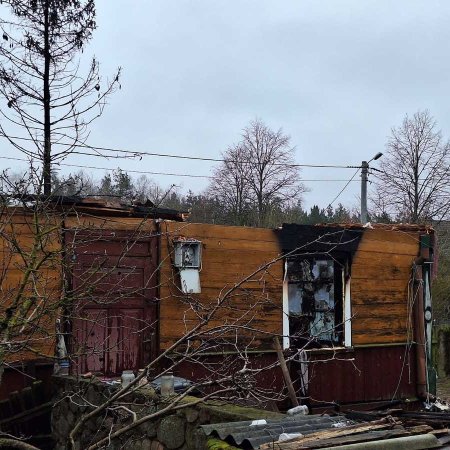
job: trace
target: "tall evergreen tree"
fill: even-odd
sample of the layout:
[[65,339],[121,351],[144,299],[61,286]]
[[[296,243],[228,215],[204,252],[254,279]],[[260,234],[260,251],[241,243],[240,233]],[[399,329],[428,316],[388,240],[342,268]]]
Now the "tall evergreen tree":
[[107,98],[119,84],[120,68],[109,81],[101,80],[99,73],[99,62],[93,57],[84,75],[80,68],[79,56],[89,41],[96,26],[94,0],[3,0],[4,9],[0,23],[2,38],[0,46],[0,95],[4,100],[0,106],[0,113],[3,118],[0,122],[0,135],[32,160],[39,160],[42,164],[43,193],[48,196],[51,192],[51,175],[52,167],[74,151],[77,145],[85,143],[90,123],[102,114]]

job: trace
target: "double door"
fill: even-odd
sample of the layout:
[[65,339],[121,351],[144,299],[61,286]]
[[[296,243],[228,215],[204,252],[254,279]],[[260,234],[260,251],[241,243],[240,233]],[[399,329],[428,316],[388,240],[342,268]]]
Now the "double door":
[[157,340],[157,236],[138,238],[121,233],[102,231],[101,235],[67,233],[66,240],[70,242],[68,255],[71,277],[71,297],[70,314],[72,330],[70,347],[72,362],[72,371],[77,373],[100,372],[107,376],[118,375],[124,370],[136,370],[145,366],[155,355]]

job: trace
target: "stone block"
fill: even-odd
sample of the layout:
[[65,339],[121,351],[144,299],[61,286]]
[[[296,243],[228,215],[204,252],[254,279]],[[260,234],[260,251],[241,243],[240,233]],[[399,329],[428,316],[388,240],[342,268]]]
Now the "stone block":
[[192,423],[196,421],[199,417],[199,413],[196,409],[192,408],[187,408],[184,410],[184,414],[188,423]]
[[182,446],[185,441],[185,419],[179,416],[175,415],[171,415],[166,417],[162,419],[159,425],[157,432],[158,441],[162,443],[168,450],[173,450],[178,448]]
[[186,438],[185,444],[187,449],[191,450],[195,450],[203,448],[206,448],[206,438],[205,434],[202,430],[191,424],[188,424],[186,431]]
[[210,420],[211,416],[209,410],[203,407],[200,410],[199,414],[199,418],[200,424],[206,424],[210,423]]
[[159,442],[155,440],[151,441],[150,442],[150,446],[145,448],[147,449],[145,450],[164,450],[164,446]]
[[140,425],[137,429],[139,433],[148,437],[148,438],[152,438],[156,436],[157,434],[157,426],[156,422],[151,421],[147,421]]

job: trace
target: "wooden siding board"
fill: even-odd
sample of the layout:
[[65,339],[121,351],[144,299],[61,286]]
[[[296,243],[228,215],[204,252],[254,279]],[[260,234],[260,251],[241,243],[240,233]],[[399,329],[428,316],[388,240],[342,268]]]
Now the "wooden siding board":
[[411,273],[411,266],[399,266],[393,265],[379,266],[361,265],[352,265],[352,280],[363,279],[368,280],[372,280],[374,284],[382,282],[386,283],[392,280],[408,280]]
[[388,304],[402,304],[406,305],[408,293],[407,292],[407,283],[403,280],[390,281],[388,285],[384,285],[380,283],[376,284],[371,280],[360,280],[352,280],[351,289],[352,307],[359,305],[371,305],[376,304],[380,306]]
[[376,330],[381,332],[385,332],[389,334],[393,333],[397,333],[406,331],[407,327],[407,314],[405,313],[404,317],[377,318],[358,318],[358,320],[354,322],[352,330],[356,332],[359,331],[364,334],[367,330]]
[[[212,238],[207,238],[203,240],[196,236],[197,239],[202,240],[204,250],[209,250],[214,249],[215,251],[222,250],[239,250],[243,249],[247,250],[267,252],[274,252],[274,258],[281,254],[279,249],[278,242],[260,242],[248,239],[240,239],[237,237],[234,239],[226,239],[220,238],[216,239]],[[274,237],[275,240],[275,234]]]
[[156,231],[156,225],[153,219],[132,218],[120,217],[122,218],[106,217],[84,216],[75,216],[73,217],[66,217],[64,220],[64,225],[66,229],[79,230],[89,230],[96,229],[130,231],[134,231],[137,227],[142,232],[152,232]]
[[360,249],[356,253],[353,258],[353,263],[360,264],[368,264],[376,266],[382,266],[387,264],[392,265],[397,265],[401,266],[408,265],[412,264],[416,256],[411,254],[397,254],[389,253],[378,251],[367,251]]
[[408,289],[412,265],[419,252],[419,234],[381,230],[368,230],[363,236],[357,251],[353,258],[351,270],[352,279],[351,284],[352,318],[352,345],[396,343],[402,343],[407,341],[407,329],[408,313],[407,309]]
[[208,224],[190,223],[164,222],[161,228],[162,232],[173,236],[178,235],[201,239],[203,240],[208,238],[219,239],[226,239],[225,238],[233,240],[238,239],[244,239],[252,241],[261,242],[265,241],[269,244],[273,244],[274,240],[274,233],[271,229],[247,227],[220,225]]
[[388,320],[392,318],[404,318],[408,313],[408,309],[406,304],[397,302],[395,303],[383,303],[379,304],[375,303],[368,305],[363,304],[361,305],[353,305],[352,311],[352,315],[356,318],[361,319],[379,319]]
[[357,252],[368,252],[381,253],[400,255],[418,255],[419,249],[419,245],[415,243],[405,243],[397,242],[392,240],[386,241],[382,241],[366,239],[364,234],[362,239]]
[[[170,229],[175,225],[169,224],[169,231],[164,231],[164,224],[162,231],[162,241],[166,244],[161,246],[162,255],[168,255],[168,245],[171,246],[170,241],[180,236],[201,240],[204,254],[208,250],[210,255],[205,257],[215,258],[220,255],[222,250],[227,252],[231,250],[230,257],[239,255],[240,250],[247,253],[254,252],[256,257],[264,257],[255,252],[269,253],[267,256],[272,255],[272,259],[282,254],[277,240],[275,234],[272,230],[261,230],[266,240],[258,239],[258,229],[250,229],[237,227],[220,227],[212,225],[203,224],[192,224],[188,227],[182,228],[182,232],[179,233],[175,230]],[[206,230],[209,226],[214,228],[218,227],[218,231],[223,233],[224,228],[233,228],[233,233],[229,230],[223,235],[213,235],[211,230]],[[251,230],[256,230],[254,234]],[[213,248],[215,253],[211,253]],[[175,227],[180,225],[176,223]],[[201,233],[205,232],[205,236]],[[193,226],[198,225],[198,228]]]
[[367,228],[364,230],[363,239],[365,241],[394,242],[415,245],[416,249],[420,241],[420,233],[415,231],[409,232],[411,231],[386,230],[380,229],[373,229]]
[[371,345],[382,346],[385,344],[403,344],[407,342],[406,335],[406,330],[400,330],[397,332],[386,333],[384,330],[369,329],[364,333],[361,332],[352,337],[352,343],[354,347]]

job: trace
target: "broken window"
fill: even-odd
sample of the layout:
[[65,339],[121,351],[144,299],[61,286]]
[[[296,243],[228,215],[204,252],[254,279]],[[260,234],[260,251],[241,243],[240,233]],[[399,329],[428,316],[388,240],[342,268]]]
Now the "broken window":
[[344,265],[337,260],[324,258],[297,258],[286,260],[286,273],[289,325],[289,335],[291,339],[291,345],[302,344],[313,337],[316,342],[324,344],[341,344],[343,339],[343,300],[344,291],[343,287]]

